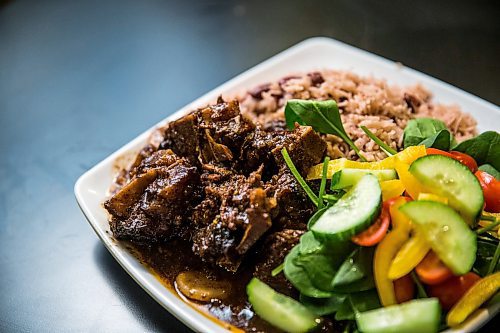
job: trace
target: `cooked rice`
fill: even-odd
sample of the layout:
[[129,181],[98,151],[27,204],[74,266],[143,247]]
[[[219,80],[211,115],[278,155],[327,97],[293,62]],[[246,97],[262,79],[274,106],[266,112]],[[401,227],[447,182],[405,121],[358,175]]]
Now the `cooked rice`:
[[[459,141],[472,137],[476,134],[476,122],[469,114],[463,113],[457,105],[448,105],[434,104],[431,99],[431,93],[419,84],[404,88],[393,85],[388,85],[386,81],[370,77],[363,77],[347,71],[325,70],[324,71],[288,76],[276,82],[264,84],[238,95],[242,112],[262,124],[277,120],[284,120],[284,107],[288,99],[309,99],[322,100],[333,99],[337,101],[341,113],[341,117],[346,131],[366,158],[370,161],[382,159],[386,157],[381,148],[366,136],[359,126],[364,125],[377,135],[383,141],[396,150],[402,150],[403,130],[409,119],[421,117],[430,117],[442,120]],[[347,144],[337,137],[332,135],[324,135],[328,145],[328,153],[332,158],[345,157],[352,159],[358,159],[357,155]]]

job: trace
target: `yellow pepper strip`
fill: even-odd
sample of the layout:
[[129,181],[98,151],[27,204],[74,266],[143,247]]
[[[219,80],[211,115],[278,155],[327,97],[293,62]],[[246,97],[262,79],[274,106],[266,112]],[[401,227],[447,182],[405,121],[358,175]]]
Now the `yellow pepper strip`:
[[393,280],[398,279],[410,273],[422,260],[431,248],[422,236],[415,233],[401,248],[393,260],[388,272],[389,279]]
[[[327,174],[328,178],[332,177],[334,173],[345,168],[366,169],[376,170],[387,169],[394,169],[397,162],[400,162],[408,165],[410,164],[419,157],[426,155],[426,151],[425,146],[411,146],[396,154],[379,161],[373,162],[366,162],[352,161],[345,158],[341,158],[329,161]],[[317,179],[321,179],[322,175],[322,170],[323,164],[321,163],[310,168],[309,172],[307,176],[307,180]]]
[[496,293],[500,288],[500,272],[487,276],[480,280],[471,287],[453,307],[448,314],[446,319],[449,326],[453,327],[460,324],[473,312]]
[[398,162],[395,167],[399,178],[402,182],[404,186],[406,191],[413,199],[417,199],[420,193],[426,193],[428,192],[420,182],[408,171],[410,165]]
[[411,228],[410,220],[399,211],[399,207],[407,201],[403,198],[398,198],[390,208],[390,212],[393,230],[385,236],[385,238],[380,242],[375,251],[373,266],[375,283],[381,304],[384,306],[389,306],[397,303],[393,281],[388,276],[388,271],[394,257],[402,245],[408,240]]
[[430,193],[419,193],[418,198],[418,200],[423,200],[440,202],[446,204],[448,204],[448,198],[440,196]]
[[400,196],[404,191],[405,190],[402,182],[398,179],[392,179],[394,180],[389,180],[380,182],[381,189],[382,191],[382,195],[383,201],[393,198],[397,196]]
[[[422,260],[431,248],[423,236],[418,234],[417,230],[413,230],[413,236],[404,244],[396,255],[388,271],[388,277],[392,280],[400,278],[410,273]],[[422,192],[418,194],[418,200],[425,200],[441,202],[447,204],[448,199],[434,194]]]

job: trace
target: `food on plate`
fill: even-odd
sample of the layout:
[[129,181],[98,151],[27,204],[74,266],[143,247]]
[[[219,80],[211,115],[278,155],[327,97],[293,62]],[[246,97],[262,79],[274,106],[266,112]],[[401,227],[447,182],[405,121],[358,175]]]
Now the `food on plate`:
[[129,244],[134,253],[186,302],[222,321],[231,330],[274,332],[355,332],[435,332],[448,326],[457,326],[498,292],[500,280],[498,275],[500,251],[498,172],[500,168],[500,134],[491,131],[476,135],[475,120],[455,107],[434,104],[428,92],[421,86],[405,88],[390,86],[382,80],[361,77],[349,72],[327,70],[289,76],[275,82],[262,85],[227,100],[220,97],[216,103],[194,111],[157,129],[129,167],[120,172],[104,206],[110,215],[109,224],[115,238]]

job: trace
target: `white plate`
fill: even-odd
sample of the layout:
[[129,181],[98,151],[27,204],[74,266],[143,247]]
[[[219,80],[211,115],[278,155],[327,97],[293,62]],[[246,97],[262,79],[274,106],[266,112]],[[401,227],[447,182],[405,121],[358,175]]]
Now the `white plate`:
[[[227,332],[224,328],[218,325],[181,300],[169,290],[164,287],[124,246],[112,238],[107,219],[107,214],[101,204],[105,199],[116,171],[113,167],[116,159],[129,153],[138,151],[145,143],[152,130],[157,126],[180,117],[194,109],[215,101],[218,95],[250,88],[256,85],[280,78],[292,72],[308,71],[325,68],[349,70],[364,75],[373,75],[378,78],[384,78],[390,83],[405,85],[421,83],[433,93],[435,101],[451,104],[458,104],[463,110],[476,117],[480,131],[500,129],[500,108],[448,84],[393,62],[328,38],[312,38],[298,44],[243,73],[201,97],[173,114],[163,121],[145,132],[108,157],[81,176],[75,184],[75,195],[82,210],[94,230],[113,256],[136,282],[167,310],[195,331],[206,332]],[[470,331],[478,328],[497,313],[500,308],[500,303],[493,308],[481,310],[458,331]]]

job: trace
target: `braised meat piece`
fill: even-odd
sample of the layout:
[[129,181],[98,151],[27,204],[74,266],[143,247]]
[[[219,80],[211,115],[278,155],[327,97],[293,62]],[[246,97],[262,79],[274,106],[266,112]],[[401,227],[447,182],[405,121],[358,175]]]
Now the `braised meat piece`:
[[221,98],[217,104],[196,111],[168,124],[164,133],[164,139],[159,148],[166,149],[172,149],[176,154],[189,159],[193,162],[209,163],[229,166],[230,162],[234,160],[234,156],[239,156],[239,151],[248,134],[254,130],[255,126],[251,121],[240,114],[239,106],[237,101],[224,102]]
[[274,269],[284,262],[285,257],[296,244],[298,244],[300,237],[304,232],[303,230],[285,229],[284,230],[268,235],[256,253],[256,259],[257,261],[253,275],[270,286],[278,292],[291,296],[298,296],[296,291],[293,287],[290,282],[287,281],[283,274],[280,274],[274,277],[271,274],[272,270]]
[[273,176],[269,184],[271,190],[274,194],[277,204],[277,210],[275,220],[274,218],[275,229],[279,229],[283,228],[305,230],[309,219],[315,211],[315,207],[307,195],[298,182],[288,169],[283,167],[277,175]]
[[110,191],[112,194],[116,193],[119,189],[125,185],[136,175],[136,171],[137,167],[141,164],[143,160],[150,156],[158,150],[160,144],[164,139],[164,129],[161,127],[153,131],[149,138],[147,143],[139,152],[132,163],[129,168],[125,168],[120,171],[116,177]]
[[171,122],[165,127],[164,134],[164,140],[160,145],[160,149],[170,149],[176,153],[177,155],[185,157],[189,159],[193,162],[197,162],[198,153],[199,149],[198,128],[197,116],[196,113],[191,113],[177,120]]
[[247,177],[235,174],[230,176],[217,174],[203,174],[202,181],[205,185],[205,199],[194,209],[193,221],[197,229],[193,236],[193,251],[205,260],[223,267],[231,271],[236,271],[244,255],[254,244],[272,225],[271,216],[276,204],[275,200],[264,190],[260,175],[261,169]]
[[293,131],[268,131],[257,129],[250,135],[248,136],[243,145],[239,162],[239,167],[244,170],[246,169],[253,170],[260,165],[264,165],[266,169],[265,173],[277,174],[280,169],[285,166],[281,151],[284,148],[286,148],[296,167],[302,173],[306,173],[310,167],[320,162],[326,149],[326,144],[316,132],[310,127],[303,126],[295,128]]
[[129,239],[144,242],[154,242],[169,239],[176,235],[184,235],[188,229],[186,211],[188,212],[192,201],[197,202],[198,192],[199,174],[196,168],[190,165],[188,161],[175,155],[171,150],[160,150],[143,160],[136,170],[136,176],[104,203],[105,208],[111,213],[112,217],[110,224],[111,229],[116,238]]

